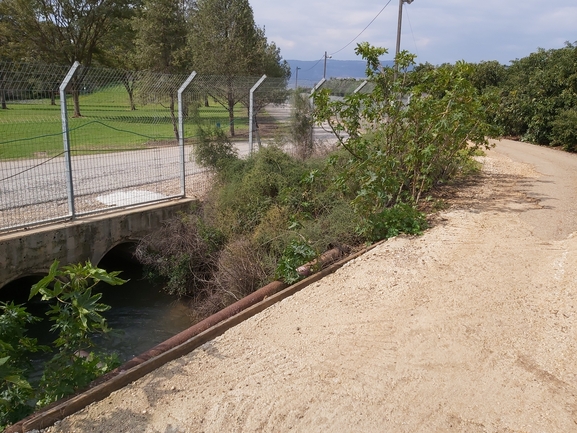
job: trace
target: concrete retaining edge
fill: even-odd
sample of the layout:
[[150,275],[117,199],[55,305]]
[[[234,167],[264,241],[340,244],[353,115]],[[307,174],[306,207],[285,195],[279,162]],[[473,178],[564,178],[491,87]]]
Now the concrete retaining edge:
[[[87,390],[65,400],[46,407],[4,430],[4,433],[21,433],[46,428],[58,421],[79,411],[92,403],[102,400],[114,392],[133,382],[169,362],[179,358],[191,352],[195,349],[221,335],[229,329],[257,314],[274,304],[296,293],[311,284],[334,272],[350,261],[362,255],[386,241],[384,240],[370,246],[327,267],[299,282],[287,287],[284,283],[277,281],[273,282],[215,314],[160,344],[93,382]],[[223,318],[227,310],[233,313],[227,318]],[[259,300],[257,293],[263,295]]]

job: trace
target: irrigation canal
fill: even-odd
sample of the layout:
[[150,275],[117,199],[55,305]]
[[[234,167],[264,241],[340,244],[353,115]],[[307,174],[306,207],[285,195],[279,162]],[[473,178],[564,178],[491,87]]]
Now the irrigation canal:
[[[110,310],[104,313],[113,332],[109,335],[95,338],[98,345],[109,352],[115,352],[123,363],[142,353],[182,331],[192,325],[192,320],[187,302],[165,293],[160,284],[154,284],[143,277],[142,267],[121,255],[108,254],[98,266],[109,271],[122,270],[119,276],[130,281],[120,286],[102,285],[99,289],[103,292],[102,302],[111,306]],[[25,304],[29,312],[39,317],[44,317],[48,307],[39,301],[39,297],[29,302],[27,296],[31,285],[38,281],[39,277],[21,279],[4,287],[0,292],[1,296],[0,301],[12,301]],[[38,338],[41,344],[47,344],[55,337],[49,332],[50,322],[46,320],[36,325],[30,330],[31,336]]]

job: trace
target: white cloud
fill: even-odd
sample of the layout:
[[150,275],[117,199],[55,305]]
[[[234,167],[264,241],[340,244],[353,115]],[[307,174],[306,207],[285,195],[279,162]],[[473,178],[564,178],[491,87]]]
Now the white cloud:
[[563,29],[568,32],[573,32],[573,37],[577,39],[577,33],[576,29],[577,25],[577,6],[575,7],[570,7],[560,8],[544,14],[540,16],[537,22],[536,30],[557,31]]
[[274,41],[277,46],[282,47],[289,49],[292,49],[296,47],[297,43],[296,41],[283,38],[283,37],[280,36],[275,38],[270,38],[270,41]]
[[[494,59],[505,62],[528,55],[539,47],[548,48],[561,48],[565,41],[577,41],[577,7],[574,0],[557,0],[553,3],[540,0],[441,0],[415,0],[412,4],[404,6],[402,47],[419,55],[418,61],[428,61],[435,64],[463,59],[470,61],[490,60]],[[281,55],[286,59],[316,60],[322,57],[325,50],[330,54],[337,52],[334,59],[357,59],[353,52],[357,42],[368,41],[373,44],[388,47],[390,52],[394,52],[396,36],[398,1],[393,0],[360,38],[345,49],[341,49],[360,33],[386,4],[388,0],[358,0],[354,2],[341,0],[329,2],[295,0],[280,3],[267,0],[251,0],[257,24],[265,27],[267,36],[281,48]]]

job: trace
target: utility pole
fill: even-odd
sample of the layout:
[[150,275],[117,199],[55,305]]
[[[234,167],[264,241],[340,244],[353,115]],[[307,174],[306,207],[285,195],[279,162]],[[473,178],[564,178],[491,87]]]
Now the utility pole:
[[298,89],[298,72],[301,68],[297,66],[296,69],[295,86],[295,90]]
[[332,58],[332,56],[326,54],[328,53],[325,50],[324,57],[324,67],[323,78],[326,79],[327,60],[327,58]]
[[[395,60],[398,55],[400,51],[401,34],[402,18],[403,4],[406,3],[410,4],[415,0],[399,0],[398,24],[396,45]],[[395,63],[395,78],[398,71],[398,65],[399,64]]]

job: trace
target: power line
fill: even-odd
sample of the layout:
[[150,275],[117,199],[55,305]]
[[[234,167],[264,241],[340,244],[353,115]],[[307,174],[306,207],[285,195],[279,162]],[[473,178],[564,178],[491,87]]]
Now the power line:
[[315,67],[316,67],[321,60],[323,60],[324,56],[320,58],[313,66],[303,72],[307,72],[311,70]]
[[346,45],[342,48],[335,52],[331,54],[331,56],[340,52],[346,48],[350,45],[362,35],[369,27],[380,15],[386,8],[390,3],[393,0],[389,0],[387,3],[378,13],[362,31],[352,40]]
[[407,12],[406,11],[407,18],[409,22],[409,25],[411,32],[414,44],[415,44],[415,49],[417,57],[419,56],[417,44],[415,38],[414,31],[413,33],[412,25],[408,11],[409,8],[406,8]]

